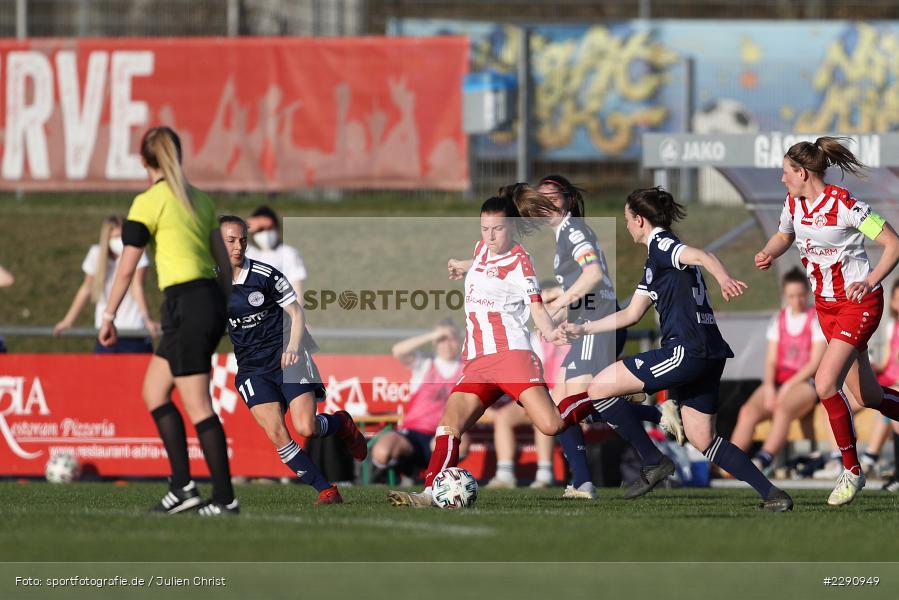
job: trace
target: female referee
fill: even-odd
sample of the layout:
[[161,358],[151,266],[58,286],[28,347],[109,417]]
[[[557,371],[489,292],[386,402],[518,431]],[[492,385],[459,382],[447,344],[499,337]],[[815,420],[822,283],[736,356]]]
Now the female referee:
[[519,401],[536,427],[545,435],[555,435],[576,421],[564,422],[547,389],[541,363],[531,347],[527,322],[530,316],[546,340],[555,338],[555,325],[543,305],[530,256],[515,239],[534,231],[558,211],[552,203],[527,184],[519,183],[501,189],[498,195],[485,201],[480,209],[481,240],[476,244],[473,258],[468,260],[449,259],[448,266],[450,279],[465,279],[466,337],[462,352],[465,363],[462,376],[451,392],[435,435],[435,442],[427,472],[424,491],[417,493],[390,491],[387,499],[395,506],[427,507],[432,505],[431,483],[439,472],[458,463],[460,438],[504,393]]
[[635,498],[648,492],[674,472],[674,465],[656,448],[632,413],[626,410],[621,396],[640,392],[653,393],[666,388],[679,405],[687,439],[711,461],[752,486],[762,497],[761,509],[776,512],[792,510],[792,499],[768,480],[741,450],[715,433],[719,384],[726,360],[734,355],[719,332],[699,265],[705,267],[719,282],[725,302],[742,294],[747,285],[731,277],[723,264],[713,255],[682,243],[670,230],[672,223],[683,218],[686,211],[668,192],[658,188],[636,190],[628,196],[625,206],[626,226],[635,243],[647,245],[648,253],[643,276],[628,307],[604,318],[584,324],[564,323],[559,329],[571,340],[636,324],[653,304],[658,312],[662,336],[661,348],[626,358],[607,367],[594,378],[588,389],[589,399],[566,398],[560,405],[563,416],[590,406],[634,446],[643,460],[642,477],[626,491],[625,498]]
[[[118,308],[131,282],[144,247],[149,243],[154,249],[159,285],[166,295],[161,311],[162,338],[147,368],[143,386],[143,398],[155,422],[168,455],[172,471],[170,489],[153,511],[174,514],[198,507],[202,516],[237,514],[240,509],[232,488],[225,435],[220,421],[213,411],[209,388],[211,357],[225,330],[226,298],[230,291],[230,267],[220,233],[212,199],[187,183],[181,169],[181,146],[177,134],[169,127],[154,127],[144,134],[140,149],[143,164],[154,184],[135,198],[122,231],[124,247],[99,333],[99,342],[105,346],[115,345],[117,334],[114,322]],[[181,414],[172,402],[171,393],[175,386],[178,391],[188,415],[195,427],[213,482],[212,500],[204,504],[190,474],[185,428]]]
[[[850,503],[866,483],[856,450],[856,439],[850,407],[843,389],[844,383],[857,401],[895,421],[899,419],[899,392],[879,384],[866,351],[868,341],[877,328],[883,313],[884,301],[881,283],[899,262],[899,238],[893,228],[866,204],[853,198],[847,189],[826,183],[824,177],[828,166],[838,166],[842,173],[860,174],[865,167],[841,141],[846,138],[820,137],[814,143],[800,142],[790,147],[783,160],[782,181],[788,192],[781,214],[779,229],[755,257],[755,266],[764,271],[795,242],[812,287],[819,321],[828,343],[815,377],[816,392],[826,410],[843,462],[844,469],[828,499],[828,504],[836,506]],[[864,247],[864,237],[874,241],[884,249],[878,264],[872,269]]]

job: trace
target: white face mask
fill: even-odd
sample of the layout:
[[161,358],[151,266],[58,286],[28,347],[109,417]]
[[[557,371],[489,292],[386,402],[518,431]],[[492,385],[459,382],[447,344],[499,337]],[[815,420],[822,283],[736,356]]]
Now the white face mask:
[[121,256],[123,249],[123,243],[121,237],[114,237],[109,239],[109,246],[110,252],[116,256]]
[[253,235],[253,241],[261,250],[271,250],[277,245],[278,239],[278,232],[274,228],[269,230],[259,231]]

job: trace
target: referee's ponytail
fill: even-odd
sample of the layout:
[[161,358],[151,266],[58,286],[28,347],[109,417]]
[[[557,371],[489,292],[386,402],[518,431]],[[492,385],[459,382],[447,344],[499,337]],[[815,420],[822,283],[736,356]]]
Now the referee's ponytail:
[[490,198],[484,202],[481,208],[481,214],[502,214],[508,218],[513,218],[519,235],[527,235],[537,230],[551,217],[558,214],[558,210],[552,202],[527,183],[517,183],[512,185],[504,186],[498,191],[498,195]]
[[634,190],[627,198],[626,205],[633,214],[641,216],[654,226],[670,230],[672,223],[683,219],[686,215],[686,210],[682,205],[674,200],[672,194],[660,187]]
[[140,152],[142,157],[148,166],[162,171],[164,177],[172,191],[190,213],[195,214],[190,193],[190,186],[183,174],[181,167],[182,155],[180,139],[174,130],[165,126],[150,128],[144,135],[141,143]]

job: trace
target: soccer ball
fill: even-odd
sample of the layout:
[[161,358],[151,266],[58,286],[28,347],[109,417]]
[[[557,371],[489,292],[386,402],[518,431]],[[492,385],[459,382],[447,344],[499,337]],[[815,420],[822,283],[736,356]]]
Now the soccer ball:
[[701,108],[693,115],[692,122],[694,132],[700,134],[708,134],[719,133],[728,134],[751,133],[759,131],[759,123],[753,114],[747,107],[737,100],[724,97],[715,99]]
[[46,464],[45,471],[45,475],[48,482],[53,483],[69,483],[78,479],[81,473],[81,465],[75,456],[71,454],[57,454],[49,459]]
[[476,501],[478,493],[478,485],[476,480],[467,470],[456,467],[452,467],[439,472],[432,482],[432,495],[434,504],[441,508],[450,509],[471,507]]

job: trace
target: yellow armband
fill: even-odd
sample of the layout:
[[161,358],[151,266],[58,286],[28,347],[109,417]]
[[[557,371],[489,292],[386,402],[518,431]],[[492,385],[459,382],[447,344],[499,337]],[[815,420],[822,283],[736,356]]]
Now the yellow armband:
[[882,216],[872,211],[871,211],[858,228],[861,233],[873,241],[882,231],[886,222]]

